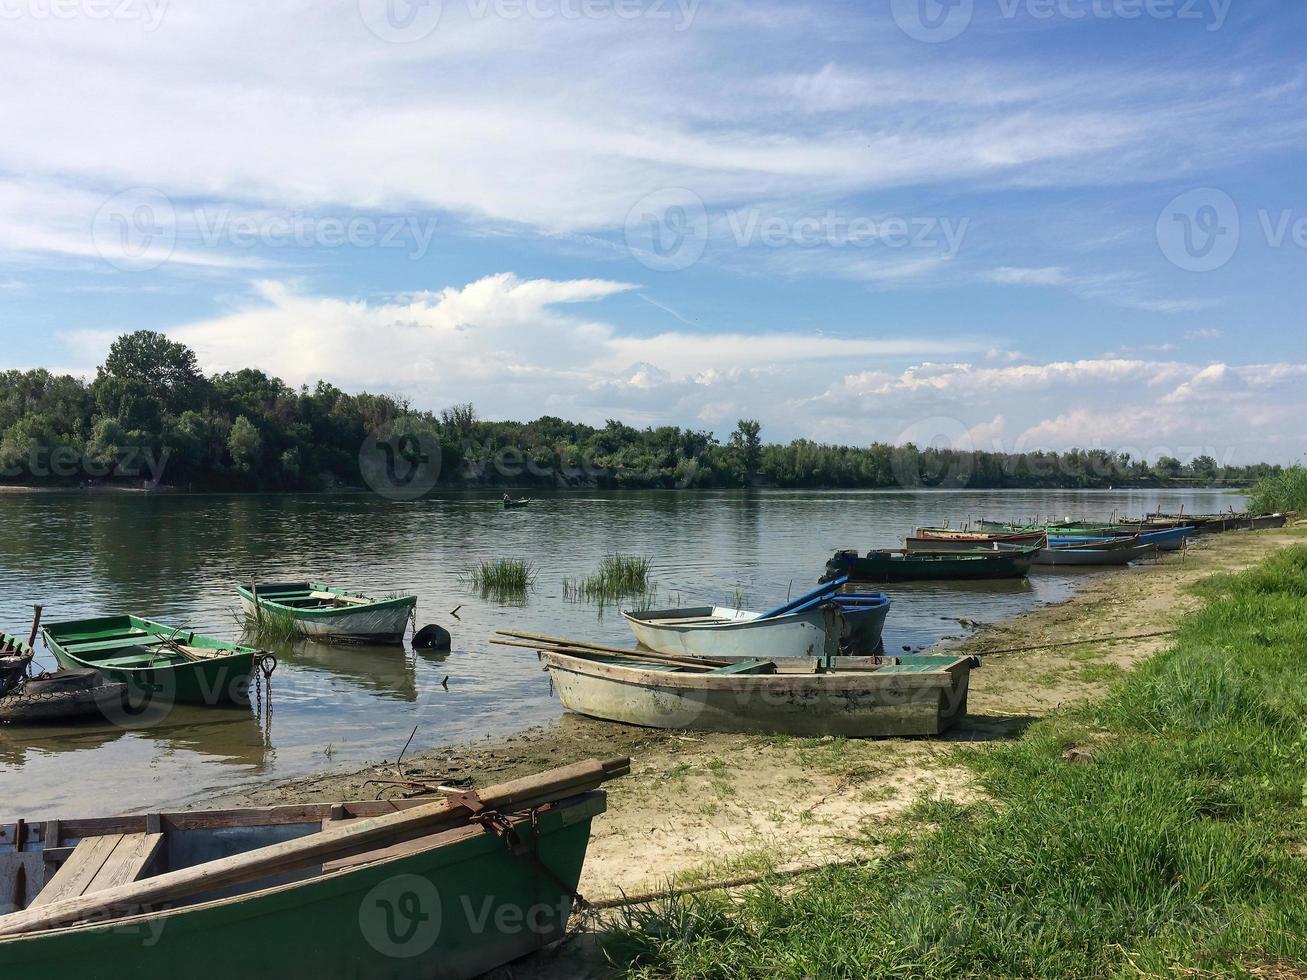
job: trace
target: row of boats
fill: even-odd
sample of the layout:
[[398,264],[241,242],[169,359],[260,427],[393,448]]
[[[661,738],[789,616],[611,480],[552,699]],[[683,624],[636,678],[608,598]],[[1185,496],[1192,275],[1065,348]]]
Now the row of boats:
[[903,549],[877,549],[862,555],[852,550],[841,550],[828,562],[824,581],[847,576],[866,582],[893,582],[1007,579],[1026,577],[1034,566],[1122,566],[1163,553],[1184,550],[1193,536],[1239,529],[1269,529],[1283,526],[1293,515],[1279,513],[1260,515],[1231,515],[1169,516],[1157,514],[1135,519],[1092,522],[1066,520],[1026,523],[982,520],[966,527],[921,527],[904,539]]

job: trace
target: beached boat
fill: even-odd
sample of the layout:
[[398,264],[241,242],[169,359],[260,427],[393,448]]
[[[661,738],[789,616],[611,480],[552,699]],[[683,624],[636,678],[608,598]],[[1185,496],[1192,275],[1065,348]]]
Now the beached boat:
[[985,545],[992,543],[1031,546],[1040,543],[1046,533],[1041,529],[1024,532],[992,532],[980,530],[967,530],[944,528],[920,527],[906,540],[923,542],[922,550],[929,550],[923,543],[929,541],[966,543]]
[[629,759],[604,763],[592,760],[516,781],[447,797],[183,812],[101,818],[0,822],[0,907],[0,973],[7,980],[45,980],[61,976],[114,980],[266,978],[461,978],[478,976],[564,937],[595,817],[606,808],[601,783],[629,771]]
[[637,641],[649,649],[666,654],[699,657],[741,656],[762,659],[824,656],[830,646],[840,655],[874,654],[881,648],[882,629],[892,601],[882,593],[840,592],[836,590],[845,583],[838,581],[765,614],[726,607],[703,606],[622,613]]
[[870,551],[864,558],[851,550],[839,551],[828,561],[823,581],[843,576],[854,582],[895,582],[1002,579],[1020,578],[1027,575],[1039,547],[1029,548],[1001,548],[997,550],[962,553],[908,552],[897,550]]
[[929,657],[851,658],[832,667],[819,659],[783,659],[727,658],[718,666],[691,665],[689,661],[659,663],[613,653],[544,649],[541,656],[563,705],[578,713],[601,719],[652,728],[787,735],[807,737],[873,737],[935,735],[947,730],[965,715],[970,670],[979,663],[972,657]]
[[44,639],[62,668],[99,670],[110,682],[126,684],[130,700],[170,701],[210,705],[246,702],[251,675],[258,660],[269,673],[276,661],[260,651],[200,635],[183,627],[169,626],[135,616],[121,615],[53,623],[42,628]]
[[1080,544],[1043,548],[1034,559],[1034,564],[1042,566],[1123,566],[1142,558],[1156,556],[1159,547],[1154,544],[1141,544],[1126,538],[1123,542],[1107,542],[1100,545],[1090,545]]
[[973,553],[987,551],[1000,551],[1043,546],[1045,539],[1044,532],[1030,534],[1010,535],[991,535],[980,533],[964,537],[938,537],[909,536],[904,539],[904,551],[911,553]]
[[401,643],[416,608],[417,596],[409,595],[378,599],[337,587],[309,582],[259,583],[250,587],[237,586],[236,590],[248,619],[258,624],[267,616],[275,621],[289,623],[297,633],[319,639],[350,642]]

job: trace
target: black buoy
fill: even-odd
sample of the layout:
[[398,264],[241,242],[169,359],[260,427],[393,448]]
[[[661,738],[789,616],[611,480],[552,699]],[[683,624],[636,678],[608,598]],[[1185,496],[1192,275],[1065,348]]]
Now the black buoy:
[[443,628],[434,624],[429,624],[418,631],[413,637],[412,644],[414,649],[422,649],[442,651],[450,650],[452,639],[451,634]]

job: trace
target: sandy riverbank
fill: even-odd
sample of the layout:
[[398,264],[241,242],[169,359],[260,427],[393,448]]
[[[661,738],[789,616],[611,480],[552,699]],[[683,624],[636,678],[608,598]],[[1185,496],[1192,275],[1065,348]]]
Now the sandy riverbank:
[[[950,764],[951,750],[958,745],[1014,737],[1029,722],[1065,702],[1094,697],[1121,674],[1165,645],[1166,636],[1071,646],[1051,646],[1090,638],[1166,632],[1201,602],[1188,587],[1206,575],[1243,569],[1304,536],[1299,531],[1237,532],[1205,539],[1183,559],[1173,554],[1160,564],[1090,574],[1074,598],[999,624],[976,624],[967,638],[945,644],[947,650],[982,655],[985,667],[973,674],[969,718],[945,738],[850,742],[649,731],[566,716],[556,724],[503,739],[410,753],[402,762],[405,777],[435,783],[485,785],[588,757],[631,756],[632,775],[609,786],[609,811],[597,821],[580,891],[593,900],[656,889],[671,880],[717,879],[748,869],[845,859],[861,830],[885,822],[922,795],[963,798],[974,792],[965,774]],[[368,780],[397,778],[393,759],[368,768],[259,787],[205,805],[260,805],[297,800],[317,801],[375,797],[382,786]]]

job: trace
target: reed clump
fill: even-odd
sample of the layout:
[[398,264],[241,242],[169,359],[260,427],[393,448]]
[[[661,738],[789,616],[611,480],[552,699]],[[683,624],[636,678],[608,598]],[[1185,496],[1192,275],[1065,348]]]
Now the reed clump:
[[505,598],[524,598],[534,585],[538,571],[533,563],[519,559],[498,558],[482,561],[463,575],[463,580],[486,597]]
[[1249,510],[1254,513],[1277,513],[1294,512],[1307,515],[1307,467],[1295,466],[1261,479],[1249,493],[1250,501]]
[[563,597],[570,601],[600,601],[650,595],[655,587],[652,577],[652,560],[645,557],[618,555],[605,556],[595,574],[577,580],[563,579]]
[[669,899],[620,914],[600,940],[620,973],[632,976],[884,976],[941,977],[1276,976],[1286,965],[1307,963],[1307,790],[1302,767],[1307,748],[1307,687],[1301,680],[1307,626],[1307,547],[1282,552],[1254,570],[1205,583],[1207,606],[1183,624],[1171,647],[1124,677],[1101,702],[1064,709],[1033,725],[1014,744],[957,753],[984,791],[981,802],[923,801],[889,832],[873,841],[878,860],[733,892]]
[[300,629],[292,614],[279,610],[267,609],[260,606],[252,613],[245,613],[241,626],[258,636],[261,641],[272,643],[288,643],[300,637]]

